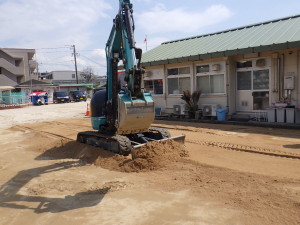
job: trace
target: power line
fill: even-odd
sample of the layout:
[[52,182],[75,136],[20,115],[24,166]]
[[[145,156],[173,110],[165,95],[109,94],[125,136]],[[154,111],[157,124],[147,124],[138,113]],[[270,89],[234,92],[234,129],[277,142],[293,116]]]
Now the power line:
[[39,51],[40,50],[36,51],[40,54],[51,53],[70,53],[70,51],[53,51],[47,52]]
[[80,50],[80,52],[90,51],[101,50],[103,49],[100,48],[96,48],[94,49],[84,50]]
[[34,50],[48,49],[57,49],[68,48],[70,47],[65,47],[67,46],[63,47],[59,47],[47,48],[40,48]]
[[82,56],[87,59],[96,64],[102,67],[104,67],[102,65],[95,61],[81,54],[81,56]]
[[58,65],[69,66],[73,66],[69,64],[55,63],[42,63],[42,62],[38,64],[43,65]]

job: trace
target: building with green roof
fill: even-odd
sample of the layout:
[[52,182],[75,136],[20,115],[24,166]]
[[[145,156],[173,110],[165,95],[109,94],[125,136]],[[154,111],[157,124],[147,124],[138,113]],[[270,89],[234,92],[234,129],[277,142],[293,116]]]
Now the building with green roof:
[[227,108],[230,116],[236,114],[258,115],[262,115],[269,108],[275,105],[281,105],[276,103],[285,103],[296,106],[300,106],[300,81],[299,77],[300,69],[300,15],[288,17],[264,22],[213,33],[166,42],[143,54],[142,64],[146,69],[144,80],[145,89],[152,92],[156,103],[156,107],[161,107],[163,112],[172,113],[175,107],[183,106],[184,102],[181,98],[183,91],[188,90],[192,92],[196,90],[201,90],[202,94],[198,103],[199,107],[207,109],[207,106]]

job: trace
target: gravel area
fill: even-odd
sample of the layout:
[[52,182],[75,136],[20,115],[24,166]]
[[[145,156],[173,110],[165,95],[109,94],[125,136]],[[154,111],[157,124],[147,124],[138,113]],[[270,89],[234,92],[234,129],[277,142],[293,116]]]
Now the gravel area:
[[40,106],[30,106],[22,108],[10,109],[0,110],[0,117],[1,129],[6,129],[10,127],[18,124],[31,123],[51,121],[59,119],[68,118],[81,117],[85,116],[87,108],[87,102],[78,102],[74,103],[52,104]]

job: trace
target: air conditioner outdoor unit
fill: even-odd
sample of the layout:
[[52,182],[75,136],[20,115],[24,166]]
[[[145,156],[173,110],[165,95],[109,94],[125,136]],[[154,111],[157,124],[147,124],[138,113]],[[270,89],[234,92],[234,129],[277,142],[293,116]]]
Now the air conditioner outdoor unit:
[[152,71],[147,71],[147,73],[146,71],[144,76],[150,78],[152,75]]
[[266,66],[266,60],[264,59],[260,59],[256,60],[256,66],[258,67],[262,67]]
[[184,110],[184,105],[173,105],[173,114],[178,115],[184,115],[185,111],[184,113],[185,108]]
[[202,110],[203,116],[217,116],[216,112],[216,108],[217,109],[222,107],[218,104],[203,104]]
[[212,71],[220,71],[220,64],[213,64],[212,67]]

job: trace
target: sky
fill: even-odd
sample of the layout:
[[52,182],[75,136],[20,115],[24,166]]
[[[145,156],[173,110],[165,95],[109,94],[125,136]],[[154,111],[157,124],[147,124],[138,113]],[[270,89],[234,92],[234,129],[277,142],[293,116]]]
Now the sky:
[[[0,0],[0,48],[23,48],[36,49],[35,59],[38,63],[40,72],[63,70],[75,70],[72,44],[76,46],[78,71],[83,70],[88,67],[92,68],[96,75],[106,75],[105,46],[110,33],[114,18],[119,10],[119,0],[90,0],[86,1],[76,0]],[[187,0],[183,1],[175,0],[131,0],[134,12],[136,45],[146,51],[145,39],[147,36],[147,50],[157,47],[163,42],[220,31],[247,25],[300,14],[300,5],[299,0],[287,0],[283,1],[273,0],[253,0],[249,1],[231,0]]]

